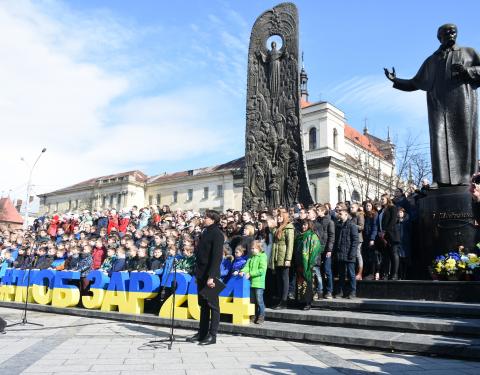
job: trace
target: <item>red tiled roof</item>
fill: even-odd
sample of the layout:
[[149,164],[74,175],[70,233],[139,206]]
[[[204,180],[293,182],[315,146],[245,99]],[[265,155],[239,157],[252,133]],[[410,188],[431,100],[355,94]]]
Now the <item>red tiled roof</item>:
[[347,124],[345,124],[344,132],[345,138],[349,139],[349,140],[379,157],[385,157],[385,155],[380,151],[374,143],[372,143],[368,137],[362,134],[351,126]]
[[9,198],[1,198],[0,201],[0,223],[3,222],[21,224],[23,224],[23,219],[14,206],[12,202]]
[[314,104],[316,103],[311,103],[307,101],[306,101],[303,99],[301,99],[300,104],[302,109],[310,106],[313,104]]

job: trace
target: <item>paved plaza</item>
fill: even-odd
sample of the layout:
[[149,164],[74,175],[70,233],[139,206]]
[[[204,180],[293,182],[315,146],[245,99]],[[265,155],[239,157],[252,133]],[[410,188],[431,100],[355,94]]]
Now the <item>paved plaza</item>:
[[[178,341],[170,352],[165,344],[150,342],[163,339],[168,336],[168,328],[88,318],[35,312],[28,312],[29,321],[40,323],[45,327],[27,326],[8,327],[7,334],[0,336],[0,374],[66,374],[70,375],[98,373],[103,375],[134,374],[295,374],[363,374],[370,373],[440,375],[480,374],[480,362],[466,361],[393,353],[377,352],[348,348],[220,334],[217,345],[204,347],[184,342],[186,336],[191,335],[192,331],[176,330]],[[21,310],[0,308],[0,315],[10,324],[21,319]]]

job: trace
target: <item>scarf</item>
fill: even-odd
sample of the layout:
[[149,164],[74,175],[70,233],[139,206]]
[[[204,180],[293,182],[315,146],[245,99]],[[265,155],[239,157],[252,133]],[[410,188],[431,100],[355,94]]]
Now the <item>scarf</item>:
[[310,229],[305,232],[297,236],[298,246],[301,246],[303,266],[303,270],[304,276],[307,281],[312,281],[312,269],[315,265],[317,256],[324,250],[317,235]]

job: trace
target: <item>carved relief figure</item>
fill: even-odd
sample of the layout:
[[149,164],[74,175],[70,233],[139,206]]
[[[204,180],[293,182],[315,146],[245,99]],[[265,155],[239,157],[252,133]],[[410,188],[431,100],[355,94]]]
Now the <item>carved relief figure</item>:
[[283,55],[283,53],[276,49],[276,41],[271,41],[271,50],[269,51],[267,56],[261,51],[258,52],[258,56],[264,64],[268,64],[269,82],[269,89],[272,101],[278,98],[280,89],[280,72],[281,66],[280,61]]

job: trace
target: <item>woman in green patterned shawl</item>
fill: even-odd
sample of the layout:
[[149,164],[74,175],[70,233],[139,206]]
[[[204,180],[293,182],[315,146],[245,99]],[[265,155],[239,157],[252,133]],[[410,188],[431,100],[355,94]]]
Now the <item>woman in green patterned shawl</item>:
[[300,221],[301,231],[302,233],[297,236],[295,240],[296,279],[296,300],[302,305],[304,310],[310,310],[313,298],[313,283],[312,270],[316,263],[317,256],[324,250],[317,235],[313,230],[313,221],[304,219]]

